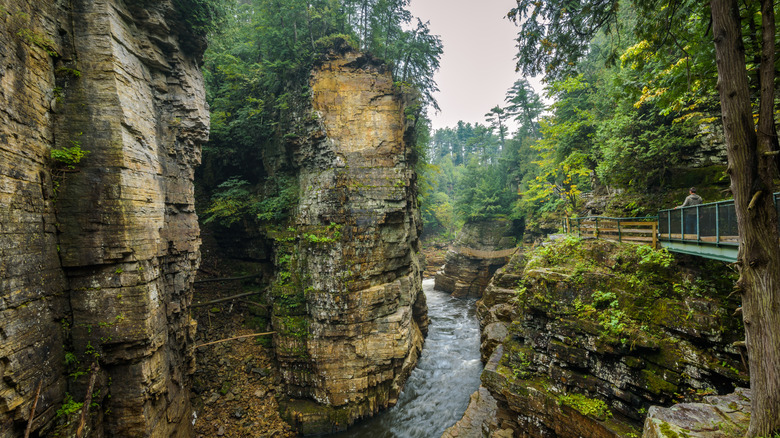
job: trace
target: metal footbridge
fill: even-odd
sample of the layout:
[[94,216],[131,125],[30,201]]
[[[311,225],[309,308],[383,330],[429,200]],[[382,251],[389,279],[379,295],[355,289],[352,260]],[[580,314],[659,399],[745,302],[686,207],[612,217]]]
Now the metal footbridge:
[[[586,238],[594,238],[646,244],[656,247],[660,246],[674,252],[688,254],[729,262],[736,262],[740,243],[734,204],[733,200],[722,201],[659,211],[657,216],[626,218],[617,218],[598,216],[575,218],[567,218],[564,224],[565,231]],[[780,192],[773,194],[775,206],[780,217]]]

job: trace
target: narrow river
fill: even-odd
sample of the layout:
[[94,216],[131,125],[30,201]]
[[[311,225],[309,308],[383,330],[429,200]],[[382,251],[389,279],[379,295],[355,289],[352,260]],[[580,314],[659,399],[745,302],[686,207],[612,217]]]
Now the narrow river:
[[452,298],[446,293],[434,290],[434,280],[423,280],[423,288],[427,298],[428,312],[431,322],[428,335],[418,364],[410,376],[396,406],[375,417],[355,425],[346,432],[330,435],[335,438],[439,438],[444,430],[460,419],[468,404],[470,395],[479,388],[482,366],[479,352],[480,338],[479,328],[475,313],[475,301]]

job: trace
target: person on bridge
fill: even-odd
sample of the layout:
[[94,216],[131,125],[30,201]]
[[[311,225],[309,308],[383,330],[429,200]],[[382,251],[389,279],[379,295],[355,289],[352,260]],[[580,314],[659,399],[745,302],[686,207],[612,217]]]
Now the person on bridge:
[[689,194],[682,205],[675,208],[699,205],[703,203],[701,196],[697,195],[695,186],[689,189]]

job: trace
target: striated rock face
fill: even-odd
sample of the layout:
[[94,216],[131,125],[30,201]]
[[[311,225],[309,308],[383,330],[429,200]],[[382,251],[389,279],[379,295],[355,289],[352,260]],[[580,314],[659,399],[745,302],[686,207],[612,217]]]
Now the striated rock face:
[[[193,364],[190,340],[194,323],[188,314],[193,276],[199,261],[198,225],[193,205],[193,168],[200,162],[200,145],[207,140],[208,114],[198,63],[201,54],[181,49],[183,41],[191,47],[194,39],[174,17],[177,13],[169,0],[144,7],[118,0],[64,2],[0,0],[0,205],[0,311],[0,437],[22,436],[39,381],[42,386],[32,430],[49,431],[67,392],[76,403],[84,400],[91,364],[97,363],[89,429],[92,436],[190,436],[189,379]],[[50,158],[52,149],[78,148],[89,152],[82,161],[69,167]],[[66,434],[75,420],[60,416],[58,427]]]
[[[714,263],[708,266],[707,278],[688,268],[684,261],[672,261],[670,256],[641,247],[598,241],[564,239],[513,259],[495,275],[477,307],[483,333],[482,356],[489,359],[482,376],[482,383],[498,401],[499,428],[511,427],[520,436],[602,437],[639,435],[646,415],[652,405],[670,406],[673,402],[696,400],[708,394],[727,393],[746,382],[747,376],[738,348],[732,345],[743,337],[739,319],[730,316],[738,304],[729,300],[731,281],[724,266]],[[694,266],[700,268],[704,263],[698,260]]]
[[484,290],[493,274],[508,261],[513,253],[516,242],[512,232],[512,222],[505,219],[494,219],[494,220],[466,223],[460,232],[456,241],[451,249],[447,252],[444,267],[435,277],[435,289],[448,292],[457,297],[481,297]]
[[383,66],[361,54],[351,52],[341,56],[333,55],[312,73],[313,108],[319,121],[310,143],[301,145],[295,152],[300,171],[298,177],[300,198],[291,227],[277,235],[277,266],[280,271],[274,289],[273,322],[277,355],[290,400],[283,403],[284,416],[304,434],[341,430],[356,420],[395,404],[401,388],[417,360],[427,326],[427,311],[421,285],[421,268],[418,258],[421,223],[416,203],[416,183],[412,152],[405,139],[407,128],[403,100]]

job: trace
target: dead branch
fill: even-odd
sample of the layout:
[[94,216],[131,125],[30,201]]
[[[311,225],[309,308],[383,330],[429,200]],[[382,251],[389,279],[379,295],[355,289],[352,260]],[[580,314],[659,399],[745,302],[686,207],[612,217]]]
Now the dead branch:
[[229,341],[244,338],[259,336],[273,334],[278,333],[275,331],[271,331],[273,332],[257,333],[247,335],[243,335],[214,341],[194,346],[193,348],[197,348],[201,347],[215,344]]
[[260,273],[256,273],[251,275],[236,277],[232,277],[214,278],[195,280],[194,282],[195,284],[212,282],[229,281],[234,281],[252,278],[263,275]]
[[244,293],[222,298],[200,303],[195,303],[190,306],[191,308],[204,306],[232,300],[234,299],[252,295],[260,294],[268,290],[267,288],[260,291],[256,291]]
[[42,383],[42,378],[38,383],[34,399],[31,409],[28,422],[24,436],[24,438],[29,438],[38,401],[40,394]]
[[85,424],[89,409],[92,399],[92,394],[94,387],[95,381],[97,377],[97,372],[99,369],[97,362],[94,362],[91,367],[90,379],[88,384],[84,402],[82,406],[81,414],[76,432],[76,438],[80,438],[83,436]]
[[760,197],[762,195],[762,191],[758,190],[753,196],[748,206],[748,210],[752,210],[754,208],[757,201]]

